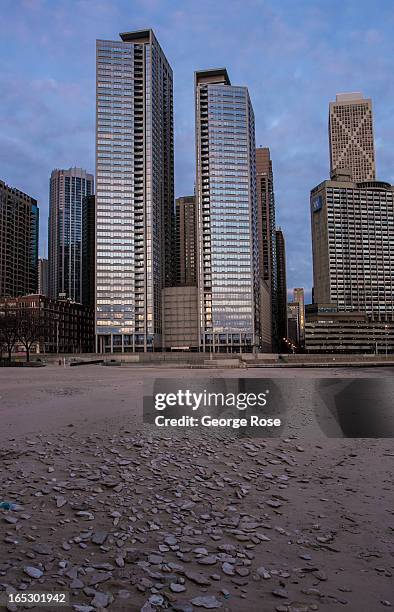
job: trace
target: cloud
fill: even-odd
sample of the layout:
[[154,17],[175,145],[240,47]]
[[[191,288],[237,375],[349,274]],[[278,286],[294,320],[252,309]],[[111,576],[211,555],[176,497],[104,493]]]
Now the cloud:
[[286,236],[289,286],[312,287],[309,190],[329,175],[327,127],[328,104],[338,91],[360,90],[374,101],[378,175],[383,179],[394,180],[392,145],[394,134],[392,119],[394,112],[394,58],[392,36],[394,17],[390,0],[373,4],[364,0],[335,0],[317,3],[309,0],[214,0],[69,0],[65,3],[48,0],[2,0],[3,33],[0,42],[0,157],[2,178],[39,198],[42,212],[42,238],[46,235],[45,221],[48,195],[48,178],[53,167],[76,165],[92,169],[94,161],[95,57],[95,38],[116,39],[120,31],[152,27],[174,70],[176,195],[192,193],[195,173],[193,74],[197,68],[226,66],[233,83],[249,86],[256,119],[256,142],[271,149],[275,181],[278,223],[283,227]]

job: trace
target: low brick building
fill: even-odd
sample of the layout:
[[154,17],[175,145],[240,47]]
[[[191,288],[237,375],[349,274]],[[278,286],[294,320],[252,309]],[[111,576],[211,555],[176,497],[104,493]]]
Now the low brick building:
[[85,353],[94,351],[94,315],[93,310],[81,304],[64,299],[55,300],[39,294],[34,294],[15,298],[0,298],[0,317],[7,313],[20,315],[24,313],[40,321],[40,337],[35,344],[32,352],[41,353]]

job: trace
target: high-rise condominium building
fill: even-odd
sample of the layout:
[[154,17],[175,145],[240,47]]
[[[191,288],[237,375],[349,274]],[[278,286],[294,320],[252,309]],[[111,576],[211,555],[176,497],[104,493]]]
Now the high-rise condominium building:
[[82,291],[82,303],[92,309],[94,309],[95,301],[95,245],[96,241],[95,236],[95,195],[90,195],[83,198],[82,209],[82,216],[84,240],[82,246],[82,253],[83,263],[82,278],[83,282]]
[[331,173],[342,169],[350,170],[352,179],[357,182],[375,179],[375,161],[373,127],[372,103],[371,99],[364,99],[360,92],[352,93],[337,94],[335,102],[331,102],[329,106],[329,129],[330,159]]
[[394,321],[394,187],[385,182],[369,181],[355,184],[351,180],[350,173],[343,171],[341,175],[337,175],[314,188],[311,193],[311,212],[314,284],[314,301],[318,304],[333,304],[341,311],[358,311],[366,313],[374,321]]
[[175,237],[176,271],[176,277],[175,281],[177,285],[194,286],[197,284],[197,255],[196,232],[196,199],[194,195],[176,198]]
[[304,288],[293,288],[293,302],[299,304],[299,327],[300,343],[302,344],[303,342],[305,326],[305,305]]
[[287,324],[287,292],[286,269],[286,263],[285,240],[282,230],[279,227],[276,231],[276,246],[277,268],[277,319],[279,344],[278,349],[285,349],[286,347],[285,341],[288,335]]
[[261,344],[259,329],[259,263],[258,252],[254,114],[247,87],[232,86],[225,68],[195,72],[197,174],[196,179],[198,258],[199,317],[200,341],[201,350],[221,352],[245,350],[250,351]]
[[52,171],[50,179],[48,237],[49,296],[54,299],[65,297],[76,303],[82,303],[83,273],[83,243],[85,239],[83,224],[83,199],[94,192],[94,179],[93,175],[80,168],[73,167],[69,169],[56,169]]
[[36,200],[15,188],[9,186],[0,180],[0,297],[14,297],[36,293],[38,285],[38,250],[39,228],[39,211]]
[[300,304],[297,302],[289,302],[287,306],[287,330],[288,348],[292,351],[300,348],[301,341],[300,318]]
[[38,261],[38,295],[49,296],[48,275],[48,259],[44,258],[40,258]]
[[259,259],[260,281],[261,333],[263,345],[263,350],[270,350],[276,345],[277,333],[276,273],[275,205],[272,163],[268,147],[258,147],[256,151],[256,177],[258,210],[258,227]]
[[152,30],[122,33],[119,41],[97,40],[96,192],[96,330],[98,351],[149,351],[161,348],[162,320],[161,290],[171,279],[172,273],[170,256],[174,210],[173,199],[173,86],[172,70]]

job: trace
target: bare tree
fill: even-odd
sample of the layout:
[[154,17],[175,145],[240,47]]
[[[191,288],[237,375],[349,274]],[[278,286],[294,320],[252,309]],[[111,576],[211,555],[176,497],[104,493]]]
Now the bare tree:
[[18,339],[18,318],[15,311],[6,304],[0,311],[0,344],[7,351],[9,363],[11,363],[12,357],[12,351]]
[[19,312],[18,317],[18,339],[24,347],[26,352],[26,361],[30,362],[30,352],[32,347],[35,343],[40,341],[44,334],[44,328],[43,319],[38,310],[26,308]]

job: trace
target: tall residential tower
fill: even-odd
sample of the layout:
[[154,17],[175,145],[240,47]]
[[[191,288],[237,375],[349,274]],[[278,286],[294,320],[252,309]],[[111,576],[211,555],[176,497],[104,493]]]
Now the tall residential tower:
[[288,334],[287,323],[287,312],[288,308],[287,303],[287,291],[286,268],[286,260],[285,239],[281,228],[276,229],[276,245],[277,267],[277,314],[278,336],[278,348],[281,349],[287,350],[286,343]]
[[161,289],[169,283],[172,275],[170,256],[174,210],[173,167],[173,88],[172,69],[151,29],[120,34],[120,41],[97,40],[96,191],[96,322],[97,348],[98,352],[121,351],[151,351],[161,348],[162,320]]
[[260,146],[256,151],[256,173],[258,216],[258,229],[260,284],[261,329],[262,343],[262,349],[270,352],[277,343],[277,312],[276,289],[276,269],[275,204],[272,163],[269,148]]
[[200,346],[203,351],[227,352],[250,351],[261,345],[259,301],[259,265],[258,248],[254,114],[247,88],[231,85],[226,69],[214,69],[195,72],[196,129],[196,172],[199,312]]
[[190,286],[195,286],[197,283],[197,256],[196,233],[196,200],[195,196],[184,196],[176,199],[175,224],[175,241],[176,275],[175,282],[177,285]]
[[0,179],[0,297],[16,297],[36,293],[38,285],[38,247],[39,225],[39,211],[36,200],[15,188],[8,186]]
[[84,239],[83,220],[83,209],[82,205],[84,197],[91,195],[94,190],[94,176],[79,168],[74,167],[69,169],[56,169],[52,171],[50,179],[49,219],[48,224],[48,268],[49,296],[54,299],[65,297],[76,303],[82,303],[83,271],[83,243]]

